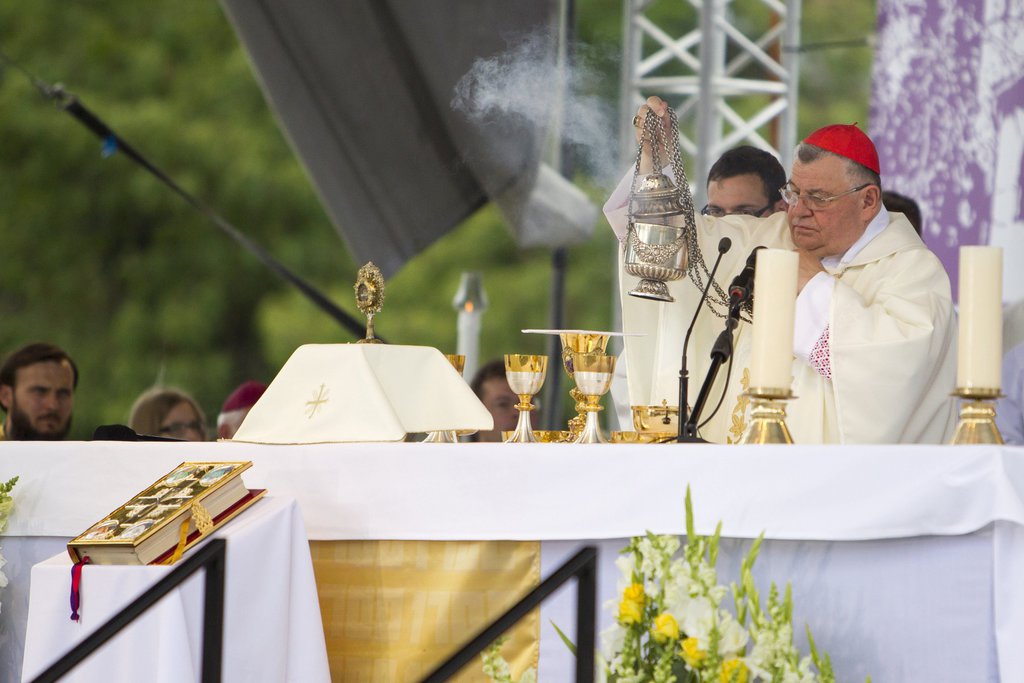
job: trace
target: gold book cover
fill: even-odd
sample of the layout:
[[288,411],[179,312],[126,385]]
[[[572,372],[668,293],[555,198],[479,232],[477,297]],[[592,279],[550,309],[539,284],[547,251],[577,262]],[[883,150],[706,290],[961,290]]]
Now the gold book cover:
[[265,494],[265,489],[250,490],[245,487],[239,475],[253,464],[246,462],[184,462],[68,543],[68,552],[75,562],[86,560],[92,564],[172,564],[186,550],[215,529],[245,509]]

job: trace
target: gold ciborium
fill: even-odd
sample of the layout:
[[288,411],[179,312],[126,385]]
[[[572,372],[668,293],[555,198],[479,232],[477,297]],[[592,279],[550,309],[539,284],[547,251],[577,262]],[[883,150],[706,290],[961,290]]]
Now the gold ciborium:
[[574,369],[573,376],[578,389],[583,396],[584,411],[586,416],[583,429],[573,443],[582,444],[609,443],[601,430],[597,414],[604,409],[600,405],[600,400],[610,387],[615,367],[616,357],[603,354],[585,353],[573,353],[572,360]]
[[[423,442],[426,443],[458,443],[458,436],[472,434],[476,430],[464,431],[442,430],[438,431],[429,432]],[[461,377],[463,373],[466,359],[464,354],[445,354],[446,358]]]
[[505,443],[536,443],[540,441],[533,432],[530,413],[534,409],[532,399],[540,390],[546,377],[547,357],[543,355],[521,354],[506,354],[504,357],[507,381],[510,387],[519,397],[520,401],[516,408],[519,412],[517,427],[510,437],[504,439]]
[[1003,444],[1004,440],[995,422],[996,412],[994,402],[1002,395],[999,388],[988,389],[982,388],[958,388],[953,394],[961,399],[959,419],[951,444],[960,445]]
[[[583,331],[559,332],[562,348],[562,360],[564,369],[570,378],[574,378],[574,355],[579,354],[587,356],[604,355],[610,337],[607,333]],[[582,432],[587,419],[587,411],[583,393],[578,386],[569,391],[575,403],[576,416],[569,420],[569,442],[574,442]]]
[[670,441],[675,441],[678,433],[678,406],[668,405],[667,399],[663,399],[661,406],[631,406],[632,420],[634,431],[624,433],[636,433],[636,437],[618,436],[618,442],[666,443]]

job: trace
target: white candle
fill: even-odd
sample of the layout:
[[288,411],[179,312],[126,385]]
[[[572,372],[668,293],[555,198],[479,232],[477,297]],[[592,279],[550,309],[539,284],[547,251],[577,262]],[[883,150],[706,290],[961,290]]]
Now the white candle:
[[479,344],[481,331],[482,313],[471,309],[459,311],[457,319],[457,346],[456,353],[466,356],[463,375],[468,382],[472,379],[478,367],[479,359]]
[[796,252],[777,249],[763,249],[758,251],[755,271],[752,346],[750,388],[790,389],[792,382],[793,338],[799,257]]
[[959,324],[957,388],[999,389],[1001,385],[1002,334],[1002,249],[997,247],[977,246],[961,246],[959,254]]

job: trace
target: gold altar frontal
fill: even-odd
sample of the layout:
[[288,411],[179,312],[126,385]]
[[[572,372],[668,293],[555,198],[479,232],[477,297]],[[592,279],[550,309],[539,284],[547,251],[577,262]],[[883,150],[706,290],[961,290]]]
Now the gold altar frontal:
[[[540,582],[540,543],[535,541],[310,541],[310,547],[327,647],[332,682],[383,682],[419,680]],[[539,665],[539,612],[535,609],[511,631],[503,652],[516,679],[527,668]],[[461,681],[486,681],[478,657],[452,680]]]

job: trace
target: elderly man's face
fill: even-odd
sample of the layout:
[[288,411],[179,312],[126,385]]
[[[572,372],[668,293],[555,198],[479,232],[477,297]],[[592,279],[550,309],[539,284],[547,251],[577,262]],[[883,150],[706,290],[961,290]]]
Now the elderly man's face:
[[[878,187],[873,185],[830,202],[825,209],[811,211],[802,199],[787,210],[792,239],[796,246],[819,258],[842,255],[858,240],[873,217],[878,213],[880,200]],[[845,163],[840,157],[828,156],[806,164],[794,160],[790,183],[802,194],[833,196],[847,191],[858,184],[851,181],[845,173]]]

